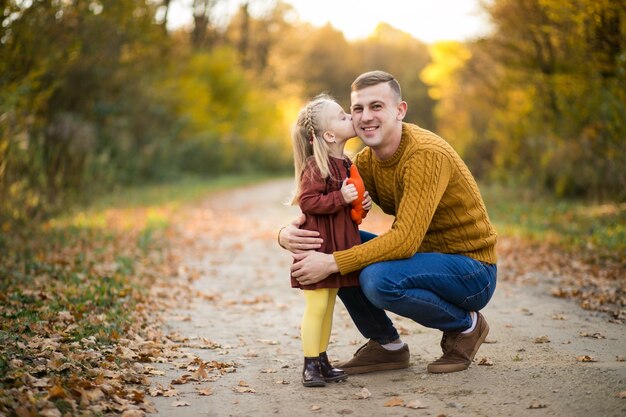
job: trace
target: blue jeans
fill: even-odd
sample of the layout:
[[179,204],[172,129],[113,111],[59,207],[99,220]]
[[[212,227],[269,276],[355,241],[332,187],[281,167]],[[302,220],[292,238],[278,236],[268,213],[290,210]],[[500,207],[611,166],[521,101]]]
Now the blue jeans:
[[[374,339],[383,345],[399,338],[398,332],[385,312],[387,310],[411,319],[424,326],[445,331],[463,331],[471,326],[470,311],[478,311],[485,307],[492,296],[496,286],[497,267],[462,255],[434,253],[417,253],[410,258],[376,263],[365,267],[360,274],[360,287],[341,288],[338,294],[355,324],[364,337]],[[361,230],[361,241],[365,242],[377,236]]]

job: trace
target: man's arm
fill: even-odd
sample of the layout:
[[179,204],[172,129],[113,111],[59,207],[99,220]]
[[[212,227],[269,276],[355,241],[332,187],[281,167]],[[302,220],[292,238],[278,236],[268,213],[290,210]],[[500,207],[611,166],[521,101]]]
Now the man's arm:
[[278,242],[281,247],[293,253],[299,253],[312,250],[319,249],[323,241],[319,236],[319,232],[301,229],[298,227],[305,222],[305,215],[301,214],[298,218],[294,219],[289,225],[280,229],[278,235]]

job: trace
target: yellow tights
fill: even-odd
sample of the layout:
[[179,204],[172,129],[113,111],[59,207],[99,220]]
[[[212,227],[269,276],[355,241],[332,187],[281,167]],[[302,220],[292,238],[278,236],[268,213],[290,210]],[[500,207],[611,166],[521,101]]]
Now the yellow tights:
[[338,292],[338,288],[322,288],[313,290],[303,290],[305,301],[305,308],[301,326],[301,336],[303,349],[305,357],[317,357],[322,352],[326,351],[329,343],[332,326],[333,313],[336,296]]

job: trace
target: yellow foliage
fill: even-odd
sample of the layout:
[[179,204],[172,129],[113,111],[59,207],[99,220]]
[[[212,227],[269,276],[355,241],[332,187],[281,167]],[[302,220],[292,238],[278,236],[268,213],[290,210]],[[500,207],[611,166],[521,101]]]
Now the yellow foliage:
[[436,42],[430,46],[429,51],[433,61],[421,72],[420,76],[423,81],[430,86],[429,91],[429,96],[435,100],[442,100],[448,92],[455,92],[457,85],[455,78],[455,74],[464,67],[465,63],[471,58],[471,52],[461,43],[454,41]]

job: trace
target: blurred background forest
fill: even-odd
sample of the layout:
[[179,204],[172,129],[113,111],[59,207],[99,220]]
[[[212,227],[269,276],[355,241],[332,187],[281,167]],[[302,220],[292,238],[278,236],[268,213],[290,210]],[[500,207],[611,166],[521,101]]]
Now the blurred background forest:
[[193,23],[177,30],[167,30],[170,0],[16,0],[0,2],[0,224],[28,222],[54,212],[77,199],[88,199],[119,186],[159,182],[183,177],[246,173],[291,174],[290,126],[300,105],[321,91],[329,92],[348,108],[350,84],[359,73],[374,69],[386,70],[399,78],[409,110],[406,120],[439,133],[457,149],[478,179],[566,197],[624,203],[626,194],[626,0],[495,0],[484,3],[494,29],[486,36],[469,41],[426,44],[384,23],[366,39],[351,41],[330,25],[315,27],[300,20],[290,5],[281,1],[246,1],[228,20],[216,13],[216,6],[226,0],[193,0]]

